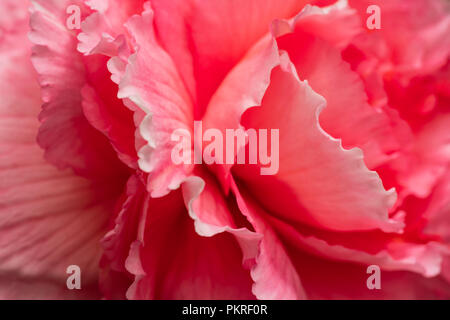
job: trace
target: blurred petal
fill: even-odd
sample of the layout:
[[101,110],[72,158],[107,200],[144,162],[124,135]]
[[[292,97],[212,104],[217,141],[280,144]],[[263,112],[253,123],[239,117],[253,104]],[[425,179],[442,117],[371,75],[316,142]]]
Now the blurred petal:
[[450,52],[450,39],[448,35],[450,31],[450,7],[448,2],[440,0],[412,0],[407,2],[400,0],[387,1],[379,0],[349,0],[349,5],[357,10],[364,24],[369,16],[366,9],[371,5],[379,6],[381,14],[381,28],[377,30],[368,30],[355,41],[355,45],[371,57],[376,57],[379,62],[379,67],[383,70],[411,75],[424,74],[435,71],[445,63]]
[[[401,146],[402,138],[394,129],[387,115],[369,106],[363,84],[358,75],[342,60],[340,48],[349,43],[362,30],[359,26],[359,18],[354,10],[346,8],[326,11],[315,7],[308,7],[302,11],[277,40],[280,49],[287,51],[298,72],[300,79],[307,80],[312,89],[324,97],[327,101],[327,107],[321,112],[320,122],[324,130],[332,136],[341,139],[345,148],[358,147],[364,151],[364,159],[369,168],[373,168],[387,161]],[[278,21],[274,28],[282,29],[281,24],[289,24],[285,21]]]
[[110,56],[116,56],[121,45],[125,45],[125,38],[117,38],[121,35],[128,36],[124,25],[131,16],[135,14],[140,14],[143,10],[144,0],[123,1],[117,0],[87,0],[86,3],[94,12],[83,21],[82,28],[83,32],[78,35],[79,42],[78,50],[86,55],[90,55],[98,53]]
[[439,299],[447,300],[450,296],[450,286],[441,278],[437,277],[429,279],[415,273],[398,271],[392,272],[381,270],[381,290],[369,290],[367,286],[367,280],[371,274],[366,273],[368,265],[362,264],[354,264],[342,262],[334,262],[309,255],[296,250],[290,250],[293,260],[298,262],[296,266],[305,288],[311,299],[342,299],[347,300],[360,299],[364,300],[369,299],[383,300],[398,299],[402,300]]
[[[26,37],[27,27],[25,15],[14,23],[14,32],[4,34],[0,47],[1,89],[2,101],[0,105],[0,214],[0,294],[2,299],[50,299],[73,298],[98,298],[97,282],[98,262],[101,251],[99,241],[105,231],[107,221],[113,205],[116,190],[111,183],[100,183],[76,176],[69,170],[60,171],[52,165],[44,160],[43,152],[36,143],[35,139],[39,126],[38,115],[41,105],[39,84],[33,80],[35,73],[29,59],[31,52]],[[66,268],[70,265],[78,265],[81,269],[81,291],[69,291],[66,286]],[[13,1],[6,1],[10,6]]]
[[146,193],[145,186],[137,175],[132,175],[128,181],[124,192],[116,207],[116,215],[112,222],[111,229],[106,233],[101,242],[104,250],[100,265],[101,269],[100,288],[105,297],[109,299],[125,299],[127,290],[133,281],[132,275],[126,270],[125,265],[132,243],[138,238],[138,227],[140,223],[140,219],[145,218],[146,205],[148,201],[148,194]]
[[255,263],[251,270],[251,275],[254,282],[253,288],[253,292],[258,299],[305,299],[306,295],[298,275],[278,235],[267,220],[265,220],[264,212],[255,204],[250,195],[240,188],[233,182],[231,186],[236,197],[239,207],[258,233],[263,235]]

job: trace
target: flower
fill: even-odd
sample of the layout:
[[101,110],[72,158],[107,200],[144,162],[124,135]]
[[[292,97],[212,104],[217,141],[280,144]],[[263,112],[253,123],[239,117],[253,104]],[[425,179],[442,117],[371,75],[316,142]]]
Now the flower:
[[[109,0],[4,0],[0,8],[12,14],[0,19],[0,53],[3,100],[0,105],[0,191],[0,298],[211,299],[291,299],[450,298],[450,199],[450,103],[450,8],[444,0],[340,1],[289,0],[285,1]],[[178,130],[195,136],[194,123],[202,122],[203,129],[226,135],[226,130],[278,130],[278,170],[271,175],[261,175],[262,163],[174,162],[171,156],[176,144],[171,135]],[[80,266],[83,290],[66,290],[67,266]],[[367,267],[375,265],[382,269],[381,289],[371,290],[367,285]],[[368,6],[380,7],[381,29],[370,30],[366,24]],[[237,145],[235,152],[255,152],[250,144]],[[189,145],[194,158],[199,155],[197,142]],[[81,30],[68,21],[80,20]]]

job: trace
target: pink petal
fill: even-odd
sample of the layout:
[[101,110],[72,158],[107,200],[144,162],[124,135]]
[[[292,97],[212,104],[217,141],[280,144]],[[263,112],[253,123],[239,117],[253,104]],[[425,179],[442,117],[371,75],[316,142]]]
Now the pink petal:
[[445,172],[450,162],[450,151],[449,147],[450,135],[450,114],[444,116],[438,117],[426,125],[420,133],[416,137],[414,144],[409,145],[404,154],[390,164],[396,172],[399,184],[405,187],[410,192],[420,197],[425,197],[429,195],[433,187]]
[[380,7],[381,15],[381,29],[366,33],[355,41],[355,45],[371,56],[379,59],[379,66],[386,71],[392,71],[410,75],[417,74],[425,74],[439,69],[446,62],[450,48],[450,38],[448,34],[450,30],[449,4],[440,0],[413,0],[406,2],[399,0],[388,1],[378,0],[350,0],[349,5],[357,9],[364,24],[369,16],[367,12],[368,5],[376,5]]
[[442,265],[442,275],[448,282],[450,285],[450,201],[448,195],[450,192],[450,170],[448,169],[435,188],[431,196],[430,197],[429,204],[425,213],[423,214],[428,223],[425,228],[425,232],[435,235],[439,235],[444,243],[446,243],[448,249],[447,254],[444,258]]
[[[448,34],[450,26],[449,6],[444,1],[436,0],[430,1],[414,0],[407,4],[400,1],[392,1],[388,3],[380,1],[370,2],[380,6],[382,15],[382,29],[362,34],[354,40],[352,44],[345,52],[345,58],[359,74],[364,81],[371,103],[382,108],[395,123],[403,122],[402,126],[406,125],[411,133],[409,138],[403,140],[403,148],[395,154],[390,162],[377,169],[386,185],[396,187],[401,200],[410,194],[424,198],[428,196],[448,165],[448,131],[445,130],[449,97],[448,75],[450,70],[448,61],[449,49]],[[369,1],[350,1],[351,5],[356,8],[362,18],[367,17],[366,9]]]
[[78,50],[87,55],[91,55],[97,53],[109,56],[116,56],[121,45],[125,45],[125,38],[119,39],[118,37],[121,35],[127,36],[126,30],[124,26],[125,22],[134,14],[139,14],[143,11],[143,7],[145,0],[124,1],[116,0],[92,0],[87,3],[94,12],[82,22],[82,32],[77,36],[80,41],[78,45]]
[[[270,296],[271,293],[277,292],[277,288],[283,288],[281,292],[287,293],[298,280],[283,281],[289,275],[302,280],[301,287],[309,299],[447,299],[450,293],[450,288],[442,279],[435,277],[440,271],[436,266],[441,262],[436,255],[437,249],[434,253],[429,249],[423,248],[409,244],[409,257],[400,258],[399,253],[391,249],[395,249],[395,242],[389,252],[385,250],[376,254],[365,252],[369,247],[380,245],[380,239],[366,239],[363,234],[356,234],[346,245],[359,246],[356,250],[337,245],[332,245],[313,236],[303,236],[304,228],[300,231],[296,230],[290,225],[277,219],[260,208],[249,193],[244,192],[242,198],[238,197],[242,209],[258,231],[264,234],[260,255],[267,254],[268,261],[272,261],[273,269],[263,274],[259,281],[253,277],[255,281],[254,291],[259,287],[272,298],[286,298],[286,296]],[[368,266],[374,264],[381,267],[381,290],[369,290],[366,285],[366,281],[369,276],[366,271]],[[266,260],[257,258],[260,272],[267,269]],[[424,273],[428,278],[410,272],[400,271],[392,272],[396,270],[409,270]],[[341,233],[335,235],[334,241],[348,238]],[[277,249],[275,251],[265,251],[263,243]],[[261,231],[261,221],[264,221],[265,231]],[[400,243],[400,247],[407,248]],[[275,239],[272,235],[278,235]]]
[[200,119],[205,111],[211,97],[226,75],[245,55],[248,50],[263,36],[269,32],[269,26],[271,21],[276,18],[286,18],[294,16],[307,3],[312,1],[305,0],[267,1],[248,0],[186,1],[182,0],[176,1],[155,0],[151,3],[155,11],[155,23],[160,41],[162,45],[172,57],[193,99],[196,103],[195,118]]
[[[291,33],[307,33],[326,42],[332,46],[341,49],[347,46],[353,39],[357,35],[362,31],[360,24],[360,20],[355,10],[350,8],[342,1],[338,1],[333,5],[324,8],[308,5],[292,19],[288,20],[280,19],[275,20],[272,25],[272,29],[276,38]],[[330,26],[335,26],[331,30]]]
[[237,241],[231,233],[224,232],[211,237],[201,237],[194,230],[194,223],[187,213],[183,201],[181,192],[177,190],[162,198],[151,199],[148,204],[149,210],[145,219],[140,226],[139,240],[132,245],[130,255],[127,260],[127,269],[136,276],[135,281],[128,291],[127,297],[131,299],[253,299],[251,292],[251,279],[248,272],[242,266],[242,254]]
[[[39,130],[38,139],[39,144],[46,150],[46,158],[60,168],[73,168],[78,174],[88,177],[99,177],[104,178],[124,169],[110,145],[108,139],[91,126],[83,113],[81,90],[87,83],[85,63],[76,49],[77,42],[75,33],[66,28],[66,8],[74,1],[49,1],[33,0],[31,10],[31,30],[29,37],[34,45],[32,61],[39,75],[44,105],[40,117],[42,124]],[[107,165],[98,157],[99,153],[109,160]],[[78,3],[82,9],[83,4]]]
[[369,290],[366,283],[371,274],[366,273],[368,265],[354,264],[342,262],[334,262],[305,254],[297,250],[290,252],[294,260],[298,262],[296,265],[306,291],[311,299],[360,299],[364,300],[369,299],[385,300],[394,299],[410,300],[425,299],[442,299],[447,300],[450,296],[450,286],[441,278],[437,277],[429,279],[415,273],[398,271],[392,272],[381,270],[381,290],[375,289]]
[[120,160],[132,168],[137,168],[137,164],[138,158],[135,143],[135,134],[136,128],[133,117],[133,112],[125,106],[122,101],[116,98],[118,87],[111,81],[109,81],[109,73],[106,66],[106,58],[98,55],[89,57],[90,62],[89,75],[90,84],[86,84],[81,90],[83,114],[92,126],[101,132],[106,136],[116,152]]
[[428,196],[445,171],[450,162],[450,152],[449,148],[450,134],[450,116],[448,108],[450,100],[450,61],[438,71],[423,77],[415,77],[406,83],[395,77],[385,80],[385,87],[388,93],[389,105],[399,111],[400,115],[409,125],[414,135],[410,142],[405,144],[402,151],[389,165],[394,172],[399,189],[404,189],[405,194],[413,194],[423,198]]
[[446,252],[445,246],[438,242],[417,239],[409,235],[399,236],[386,234],[379,232],[357,232],[335,233],[306,228],[298,224],[291,224],[273,217],[268,220],[278,234],[282,234],[284,240],[292,250],[307,252],[329,259],[366,265],[378,265],[382,270],[391,271],[411,271],[421,274],[426,277],[433,277],[439,275],[443,257]]
[[[54,299],[67,298],[94,298],[99,296],[96,286],[98,271],[98,261],[101,252],[99,241],[103,234],[115,196],[115,185],[94,182],[74,175],[70,170],[60,171],[44,160],[43,152],[35,142],[39,124],[37,117],[41,104],[39,84],[33,80],[35,73],[29,59],[31,51],[26,40],[27,27],[26,16],[14,23],[14,31],[6,33],[0,46],[1,86],[0,121],[0,208],[0,298]],[[78,265],[82,272],[82,291],[70,292],[66,286],[66,268],[71,265]],[[13,0],[5,3],[11,5]]]
[[232,183],[231,187],[236,197],[240,209],[254,227],[257,232],[263,235],[255,263],[251,270],[251,275],[254,282],[252,293],[259,299],[305,299],[306,295],[298,275],[281,241],[280,237],[274,230],[268,221],[264,211],[259,208],[252,200],[251,196],[242,189],[242,193],[236,184]]
[[[264,97],[262,107],[248,110],[243,118],[243,123],[246,128],[259,128],[280,129],[280,138],[279,147],[280,153],[279,172],[272,176],[261,176],[258,169],[247,166],[235,166],[235,172],[239,178],[243,180],[249,189],[267,209],[289,220],[301,221],[322,228],[342,231],[380,229],[390,232],[399,231],[402,227],[402,223],[389,219],[388,211],[395,201],[395,192],[384,190],[381,181],[376,173],[368,170],[363,161],[362,152],[357,149],[345,150],[338,141],[332,138],[321,129],[318,123],[318,115],[327,102],[305,83],[298,80],[285,54],[283,69],[275,69],[272,74],[271,84]],[[275,204],[271,199],[283,199]]]
[[[300,78],[308,81],[312,89],[324,97],[327,101],[327,106],[320,115],[320,122],[324,130],[335,138],[342,139],[344,148],[359,147],[364,151],[364,159],[369,168],[374,168],[390,159],[392,154],[400,148],[404,134],[395,129],[387,115],[369,106],[363,84],[358,75],[342,60],[339,48],[351,41],[354,36],[360,32],[358,16],[353,11],[347,8],[338,10],[334,9],[327,13],[315,7],[309,7],[300,13],[290,27],[292,31],[278,38],[277,42],[280,48],[287,51],[298,72]],[[279,25],[288,22],[278,21]]]
[[129,99],[145,113],[145,117],[140,124],[140,134],[146,140],[147,144],[139,150],[139,165],[142,170],[149,173],[148,189],[154,197],[163,196],[171,190],[176,189],[192,169],[192,165],[174,165],[171,159],[171,152],[176,143],[171,140],[171,134],[177,129],[184,129],[191,132],[193,124],[193,110],[192,103],[188,94],[172,60],[158,44],[155,37],[153,26],[153,12],[149,8],[140,16],[133,16],[127,24],[129,31],[139,45],[137,52],[130,57],[126,72],[120,83],[119,97],[123,99]]
[[145,219],[146,213],[146,206],[148,202],[148,195],[145,189],[145,186],[137,175],[132,175],[128,181],[125,191],[116,207],[116,216],[114,220],[110,231],[106,234],[102,240],[102,246],[104,250],[101,262],[101,269],[100,288],[107,299],[125,299],[127,291],[133,281],[133,277],[125,268],[126,259],[128,258],[131,246],[138,237],[140,219]]
[[[102,262],[101,286],[107,298],[124,298],[123,293],[131,283],[130,276],[135,276],[134,284],[128,290],[127,298],[138,299],[186,298],[190,299],[231,297],[252,298],[250,277],[242,264],[250,267],[256,255],[260,236],[242,227],[237,227],[240,223],[237,219],[236,214],[232,214],[216,183],[206,172],[198,172],[198,176],[189,178],[182,186],[183,192],[175,191],[164,197],[156,199],[150,198],[138,177],[132,177],[128,183],[127,190],[122,199],[114,226],[102,241],[105,251]],[[205,264],[210,271],[206,271],[200,264],[203,259]],[[173,274],[166,278],[166,271],[172,269]],[[179,288],[174,281],[186,284]],[[184,202],[189,208],[189,215],[185,208]],[[191,252],[191,246],[196,247],[195,251]],[[200,236],[194,230],[194,224],[196,229]],[[167,250],[172,251],[169,256]],[[227,263],[223,261],[225,256]]]
[[[241,128],[241,118],[243,113],[250,107],[259,106],[270,82],[270,76],[272,69],[280,63],[278,48],[273,37],[268,35],[252,47],[247,54],[230,72],[212,97],[202,121],[204,131],[210,128],[220,130],[224,137],[226,129],[236,129]],[[226,191],[229,187],[229,171],[232,165],[225,164],[217,166],[212,165],[211,168],[219,178]],[[226,150],[222,153],[225,154]]]

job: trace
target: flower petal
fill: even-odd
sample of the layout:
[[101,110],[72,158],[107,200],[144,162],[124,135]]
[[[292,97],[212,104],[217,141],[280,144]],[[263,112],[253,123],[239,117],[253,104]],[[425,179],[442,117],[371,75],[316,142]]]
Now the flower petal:
[[125,269],[125,264],[129,254],[131,246],[138,236],[140,219],[145,218],[146,212],[146,205],[148,201],[148,195],[146,192],[145,186],[141,180],[137,175],[133,175],[129,179],[124,193],[116,206],[116,215],[113,221],[111,229],[106,233],[101,242],[104,251],[101,259],[100,266],[101,267],[100,288],[105,297],[109,299],[125,299],[126,292],[133,282],[133,276]]
[[[69,170],[60,171],[44,159],[43,150],[36,144],[35,139],[39,126],[38,115],[41,105],[39,84],[33,80],[35,73],[29,59],[31,50],[26,39],[27,27],[26,16],[14,23],[14,31],[5,33],[0,45],[1,87],[0,91],[3,98],[0,105],[0,199],[0,298],[5,299],[50,299],[73,298],[98,298],[97,280],[98,272],[98,262],[101,251],[99,241],[105,230],[115,194],[115,184],[93,181],[79,177]],[[82,271],[81,283],[83,290],[75,292],[67,289],[66,284],[67,277],[66,268],[71,265],[78,265]],[[20,6],[22,2],[8,1],[0,5],[9,4]]]
[[209,1],[183,0],[175,1],[155,0],[151,2],[155,12],[155,22],[162,45],[172,57],[193,99],[196,103],[195,118],[200,119],[204,113],[211,97],[226,75],[258,40],[269,32],[269,26],[271,21],[276,18],[286,18],[294,16],[306,4],[314,1],[302,0],[271,1],[245,0],[219,0]]
[[[320,113],[320,122],[324,130],[332,136],[341,139],[345,148],[360,147],[364,152],[364,160],[369,168],[374,168],[389,160],[392,154],[400,148],[405,133],[398,132],[387,115],[374,108],[369,106],[363,84],[359,77],[341,57],[341,48],[347,44],[360,32],[359,19],[354,10],[346,8],[327,11],[314,7],[307,7],[296,18],[289,27],[292,31],[278,37],[277,42],[281,50],[286,50],[299,75],[300,79],[307,80],[312,89],[324,97],[327,101],[327,107]],[[278,25],[283,24],[287,21],[278,21]],[[333,33],[328,32],[333,29]]]
[[305,288],[311,299],[327,299],[352,300],[357,299],[366,300],[368,299],[373,300],[410,300],[431,299],[429,300],[442,299],[447,300],[450,296],[450,286],[441,278],[437,277],[429,279],[415,273],[400,271],[387,271],[381,270],[380,278],[381,282],[381,289],[370,290],[367,286],[367,281],[371,274],[367,272],[368,265],[363,265],[341,262],[335,262],[305,254],[297,250],[295,251],[290,251],[294,261],[298,262],[296,266]]
[[118,97],[124,99],[129,99],[146,114],[140,124],[140,134],[146,140],[147,144],[139,150],[139,165],[142,170],[149,173],[148,189],[154,197],[163,196],[172,190],[178,188],[183,180],[192,169],[192,165],[175,165],[171,159],[171,152],[176,143],[170,139],[172,134],[176,129],[184,129],[192,133],[193,119],[193,110],[192,103],[188,94],[172,60],[163,49],[159,46],[155,37],[153,25],[153,11],[149,8],[141,15],[132,17],[126,25],[139,46],[136,53],[130,56],[126,71],[120,83]]
[[143,10],[144,0],[124,1],[116,0],[90,0],[85,2],[94,12],[82,22],[82,31],[78,36],[79,41],[78,50],[86,55],[99,54],[103,54],[109,56],[113,56],[117,55],[120,46],[124,44],[125,39],[117,39],[121,35],[127,35],[124,25],[129,18],[135,14],[140,14]]
[[[402,223],[388,219],[388,211],[395,201],[395,192],[384,190],[381,181],[376,173],[368,170],[364,163],[361,151],[357,149],[344,150],[339,141],[332,138],[321,129],[318,123],[318,115],[327,102],[306,84],[297,78],[294,68],[288,60],[287,55],[283,55],[283,67],[274,69],[270,86],[264,97],[262,107],[250,109],[244,114],[242,123],[246,128],[263,129],[279,129],[279,172],[274,175],[261,176],[257,166],[237,165],[233,168],[237,176],[244,181],[249,189],[266,208],[288,220],[301,221],[322,228],[342,231],[380,229],[390,232],[399,231],[402,227]],[[283,199],[281,202],[273,203],[272,198]],[[278,160],[272,158],[272,163]]]
[[379,66],[382,70],[410,75],[425,74],[437,70],[445,63],[450,52],[450,39],[448,35],[450,31],[450,15],[448,14],[450,7],[446,1],[436,0],[413,0],[406,2],[399,0],[388,1],[378,0],[349,0],[350,6],[358,10],[364,24],[369,17],[366,9],[372,5],[376,5],[380,8],[381,18],[381,28],[377,30],[369,30],[353,43],[371,57],[376,57]]
[[254,282],[252,291],[258,299],[305,299],[306,295],[298,275],[278,235],[267,220],[265,220],[264,212],[252,200],[251,195],[245,193],[245,189],[240,190],[237,184],[233,181],[231,187],[236,197],[240,209],[258,233],[263,235],[258,254],[256,258],[255,263],[251,270],[251,275]]
[[[83,112],[81,90],[88,83],[86,67],[81,55],[76,49],[77,41],[75,32],[66,28],[66,9],[73,1],[53,1],[32,0],[30,24],[31,24],[30,40],[34,43],[32,61],[39,75],[44,104],[40,117],[42,124],[39,130],[38,139],[39,144],[46,150],[46,158],[60,168],[72,168],[76,173],[86,177],[92,177],[105,178],[125,169],[112,148],[107,138],[90,125]],[[74,2],[83,9],[82,14],[86,12],[85,8],[81,2]],[[105,157],[102,159],[97,156],[100,152]],[[109,159],[105,166],[104,159]]]
[[127,297],[131,299],[250,299],[254,298],[251,293],[251,279],[248,272],[242,266],[242,254],[237,241],[232,234],[226,232],[218,234],[212,237],[201,237],[195,232],[193,222],[189,217],[185,208],[182,195],[180,190],[176,190],[161,198],[150,199],[146,218],[140,226],[141,232],[139,238],[132,246],[127,262],[127,269],[136,276],[135,281],[128,291]]

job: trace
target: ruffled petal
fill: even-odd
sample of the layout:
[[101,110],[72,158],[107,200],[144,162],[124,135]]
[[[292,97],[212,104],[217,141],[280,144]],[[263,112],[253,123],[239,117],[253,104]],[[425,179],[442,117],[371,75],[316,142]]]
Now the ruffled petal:
[[248,271],[243,268],[242,263],[243,256],[237,240],[230,232],[224,232],[208,237],[199,236],[194,229],[194,222],[189,216],[185,207],[181,190],[176,190],[161,198],[151,199],[148,204],[148,210],[145,220],[141,220],[139,239],[132,245],[127,262],[127,268],[135,277],[135,281],[128,291],[127,297],[131,299],[254,299],[251,290],[252,282]]
[[[283,69],[278,68],[273,71],[270,85],[263,99],[262,107],[249,109],[244,115],[242,124],[247,128],[262,129],[279,129],[279,172],[271,176],[260,176],[259,166],[237,165],[233,168],[235,174],[244,181],[251,192],[266,208],[287,220],[301,221],[322,228],[344,231],[379,229],[390,232],[399,231],[403,226],[401,222],[389,219],[388,212],[396,200],[394,190],[386,191],[383,187],[381,181],[376,173],[368,170],[364,163],[361,149],[344,150],[339,141],[332,138],[321,129],[318,123],[318,115],[327,102],[312,90],[308,84],[298,79],[285,54]],[[283,199],[276,204],[270,199]],[[272,159],[273,164],[278,159]]]
[[240,189],[237,184],[233,181],[231,186],[241,212],[245,215],[257,232],[263,236],[255,262],[251,270],[251,275],[254,282],[252,290],[254,295],[259,299],[280,299],[289,300],[304,299],[307,297],[296,270],[290,259],[290,258],[283,245],[280,237],[267,220],[264,212],[252,199],[251,195]]
[[[26,40],[27,24],[25,15],[22,20],[15,20],[13,32],[5,33],[0,46],[1,74],[0,134],[0,227],[0,298],[5,299],[29,299],[98,298],[99,294],[97,289],[98,263],[101,252],[99,241],[105,231],[109,213],[113,205],[116,190],[107,183],[103,184],[76,176],[69,170],[60,171],[44,159],[43,152],[35,141],[39,125],[38,116],[41,105],[39,84],[33,80],[35,73],[29,59],[31,51]],[[83,290],[68,290],[66,286],[67,273],[66,268],[71,265],[78,265],[81,269],[81,285]],[[2,1],[2,5],[21,6],[24,2]]]
[[427,221],[425,229],[426,232],[434,235],[438,235],[450,246],[450,200],[448,196],[450,192],[450,169],[447,169],[446,174],[441,179],[433,191],[432,195],[430,197],[428,206],[423,215],[424,219]]
[[359,77],[341,57],[341,48],[345,47],[361,30],[359,26],[359,18],[354,9],[333,7],[327,10],[308,6],[292,22],[278,21],[274,24],[274,28],[278,34],[277,42],[281,50],[287,51],[298,72],[300,79],[307,80],[312,89],[324,97],[327,101],[327,107],[321,112],[320,122],[324,130],[332,136],[341,139],[345,148],[360,147],[364,152],[364,160],[369,168],[374,168],[386,162],[391,158],[393,153],[399,150],[408,132],[399,131],[387,115],[379,110],[369,106],[363,83]]
[[135,14],[140,14],[143,10],[145,0],[124,1],[116,0],[86,0],[86,3],[94,12],[83,21],[82,26],[82,31],[78,36],[79,41],[78,50],[86,55],[101,54],[112,57],[118,54],[121,46],[128,46],[127,41],[130,41],[124,25],[129,18]]
[[284,240],[292,250],[308,252],[323,258],[366,265],[378,265],[382,270],[391,271],[409,271],[418,273],[426,277],[433,277],[439,275],[443,259],[448,251],[442,243],[428,239],[420,239],[409,234],[401,235],[386,234],[378,231],[372,232],[357,232],[335,233],[307,228],[299,224],[290,224],[271,216],[269,222],[276,231],[283,236]]
[[144,113],[144,117],[140,123],[140,133],[147,143],[139,151],[139,165],[142,170],[149,173],[148,189],[154,197],[166,195],[170,190],[177,189],[192,169],[192,165],[176,165],[172,162],[171,155],[173,149],[177,143],[171,140],[172,133],[179,128],[192,133],[193,121],[193,107],[189,96],[170,56],[159,46],[155,37],[153,25],[153,11],[148,7],[141,16],[133,16],[127,24],[129,31],[139,45],[137,52],[130,57],[125,73],[120,83],[118,96],[123,99],[127,99],[133,102]]
[[[38,139],[39,144],[46,150],[46,158],[60,168],[72,168],[76,173],[86,177],[93,177],[104,178],[121,171],[124,172],[124,167],[118,159],[107,138],[90,125],[83,112],[82,105],[82,88],[88,83],[86,66],[81,54],[76,50],[77,43],[76,32],[66,29],[66,8],[71,4],[79,5],[82,10],[83,17],[87,14],[87,10],[81,2],[65,1],[49,1],[33,0],[31,10],[32,14],[30,19],[31,29],[29,36],[34,45],[32,60],[39,76],[44,104],[40,117],[42,124],[39,130]],[[97,157],[100,152],[104,156],[101,158]],[[108,159],[107,163],[103,159]]]
[[162,45],[172,57],[188,90],[196,103],[195,118],[200,119],[204,113],[211,97],[227,74],[245,55],[248,50],[262,37],[269,31],[270,22],[276,18],[285,18],[292,17],[302,9],[304,5],[312,1],[305,0],[267,1],[248,0],[244,1],[238,0],[199,1],[193,0],[186,1],[182,0],[176,1],[154,0],[151,5],[155,11],[155,24],[158,31],[158,38]]
[[[204,132],[209,129],[220,130],[225,138],[227,129],[238,129],[243,127],[240,125],[242,115],[247,109],[255,106],[259,106],[270,82],[270,76],[272,69],[280,63],[278,48],[273,37],[268,35],[258,42],[238,64],[230,72],[212,97],[202,121],[203,129]],[[232,165],[224,163],[219,165],[212,164],[210,168],[216,175],[221,183],[224,190],[228,191],[230,184],[230,179],[229,172]],[[244,146],[238,144],[235,155],[237,155]],[[227,151],[224,145],[223,156]],[[224,161],[220,159],[219,163]]]
[[369,30],[354,41],[355,45],[371,58],[376,58],[378,66],[384,72],[390,72],[399,73],[410,76],[432,72],[440,68],[446,61],[450,52],[450,39],[448,35],[450,31],[450,6],[446,1],[436,0],[413,0],[406,2],[399,0],[390,1],[376,0],[349,0],[350,6],[357,9],[364,25],[368,19],[367,8],[371,5],[376,5],[380,8],[381,18],[381,28],[377,30]]
[[389,164],[399,189],[403,189],[405,194],[412,194],[419,197],[426,198],[432,191],[435,185],[441,178],[450,162],[450,113],[449,105],[450,101],[450,61],[437,72],[425,76],[413,78],[405,83],[395,77],[391,79],[385,79],[384,85],[388,94],[390,107],[395,108],[411,129],[414,138],[405,143],[401,151]]
[[335,262],[312,256],[297,250],[290,251],[290,253],[296,263],[297,270],[302,280],[303,284],[311,299],[327,299],[352,300],[357,299],[364,300],[368,299],[383,300],[415,300],[426,299],[435,300],[439,299],[446,300],[450,298],[450,286],[441,278],[437,277],[431,278],[426,278],[413,272],[395,271],[387,271],[381,270],[380,277],[381,289],[370,290],[367,286],[367,281],[371,274],[366,271],[369,265],[363,264],[355,264],[343,262]]
[[448,131],[444,130],[448,111],[449,93],[448,75],[450,70],[449,55],[450,6],[445,1],[437,0],[428,1],[414,0],[406,4],[401,1],[382,2],[350,1],[350,5],[357,9],[364,23],[368,16],[366,12],[368,5],[379,5],[381,12],[382,29],[368,31],[358,36],[344,52],[345,59],[359,75],[363,79],[370,103],[385,112],[393,122],[406,126],[410,132],[408,138],[400,140],[402,147],[385,166],[376,169],[388,186],[396,187],[400,200],[411,194],[423,198],[428,196],[448,165]]
[[116,152],[119,159],[130,167],[134,169],[138,168],[137,143],[135,140],[135,134],[137,129],[133,117],[133,112],[122,103],[123,102],[115,97],[118,90],[116,84],[109,80],[109,73],[106,66],[106,58],[97,55],[90,58],[91,70],[89,77],[95,85],[87,84],[81,89],[81,94],[82,100],[81,104],[83,113],[90,125],[105,135]]
[[133,175],[129,179],[125,190],[116,207],[116,215],[110,230],[106,233],[101,242],[104,251],[102,257],[100,265],[101,269],[100,288],[104,296],[109,299],[125,299],[126,292],[133,282],[133,276],[125,269],[125,264],[129,254],[131,246],[138,237],[140,219],[145,218],[148,200],[148,195],[144,184],[137,175]]
[[399,184],[406,189],[408,193],[411,193],[419,197],[426,197],[432,192],[433,188],[446,171],[447,167],[450,163],[450,114],[437,117],[432,121],[426,124],[419,134],[417,134],[415,141],[407,146],[401,156],[395,159],[389,164],[394,171]]

